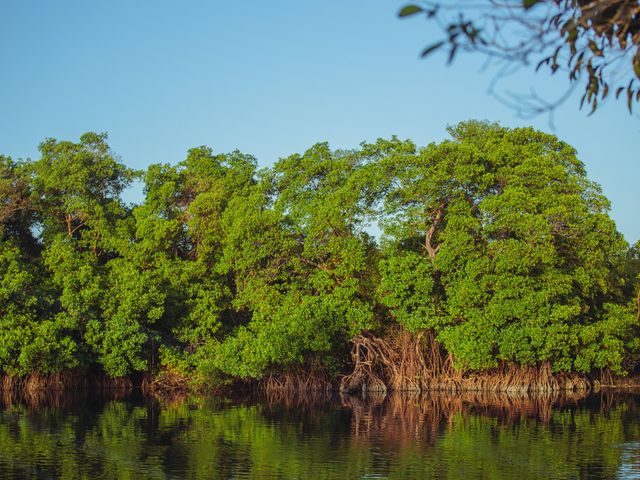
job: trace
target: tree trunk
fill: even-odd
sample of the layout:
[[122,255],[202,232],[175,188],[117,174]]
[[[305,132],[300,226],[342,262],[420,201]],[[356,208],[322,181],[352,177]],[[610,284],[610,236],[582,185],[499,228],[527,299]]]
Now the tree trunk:
[[424,246],[426,250],[431,261],[434,261],[437,253],[439,250],[441,245],[433,246],[432,241],[433,235],[435,234],[437,227],[440,223],[443,217],[444,213],[445,204],[441,204],[435,212],[435,216],[432,222],[425,235],[425,241]]

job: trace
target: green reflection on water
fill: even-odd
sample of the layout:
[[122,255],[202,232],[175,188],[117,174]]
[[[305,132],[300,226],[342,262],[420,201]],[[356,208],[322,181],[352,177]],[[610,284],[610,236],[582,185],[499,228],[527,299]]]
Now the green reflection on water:
[[640,434],[638,399],[630,395],[609,395],[558,406],[556,401],[463,398],[459,397],[416,398],[398,397],[366,402],[351,398],[322,406],[222,402],[214,399],[191,399],[171,406],[152,401],[83,401],[57,407],[16,403],[0,410],[0,478],[128,479],[293,478],[441,478],[445,479],[504,478],[534,479],[553,478],[617,478],[624,467],[633,470]]

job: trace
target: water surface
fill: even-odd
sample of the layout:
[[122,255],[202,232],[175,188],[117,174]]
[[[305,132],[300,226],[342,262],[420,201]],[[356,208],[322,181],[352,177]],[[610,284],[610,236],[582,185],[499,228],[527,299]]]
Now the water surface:
[[194,398],[164,403],[149,399],[54,398],[25,401],[5,401],[0,408],[0,479],[202,479],[251,478],[296,479],[390,478],[495,479],[640,478],[640,397],[632,394],[600,394],[581,399],[531,399],[479,395],[420,397],[397,396],[364,400],[354,397],[327,399],[286,399],[257,402],[241,399]]

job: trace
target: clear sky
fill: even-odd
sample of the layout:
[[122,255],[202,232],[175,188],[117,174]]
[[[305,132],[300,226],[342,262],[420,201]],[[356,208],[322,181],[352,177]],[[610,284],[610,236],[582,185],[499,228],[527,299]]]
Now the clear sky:
[[[153,162],[179,162],[191,146],[210,145],[217,151],[239,150],[254,154],[265,167],[281,156],[304,150],[319,141],[327,141],[335,148],[346,148],[394,134],[422,145],[446,138],[446,125],[473,118],[497,121],[506,126],[530,125],[550,131],[548,117],[522,120],[487,93],[494,70],[483,70],[480,58],[462,57],[448,68],[442,56],[420,61],[418,52],[432,40],[427,23],[418,19],[398,20],[396,13],[403,2],[388,0],[245,1],[147,0],[72,1],[0,0],[0,152],[18,158],[37,158],[37,144],[47,137],[76,140],[85,131],[108,132],[111,148],[131,167],[142,168]],[[578,110],[575,97],[556,112],[554,133],[577,148],[591,178],[601,184],[612,203],[612,216],[628,241],[640,240],[639,189],[640,179],[640,116],[630,116],[622,103],[610,101],[591,118]],[[547,95],[560,95],[567,78],[549,79],[547,75],[529,73],[514,76],[502,88],[526,92],[534,86]]]

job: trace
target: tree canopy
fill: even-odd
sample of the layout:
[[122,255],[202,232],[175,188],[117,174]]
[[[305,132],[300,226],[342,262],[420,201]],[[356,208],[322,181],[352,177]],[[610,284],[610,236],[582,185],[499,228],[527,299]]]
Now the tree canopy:
[[[125,167],[109,148],[106,135],[87,133],[77,142],[48,139],[41,144],[39,160],[20,162],[0,156],[0,373],[17,376],[77,369],[119,377],[140,373],[174,372],[206,384],[261,377],[313,365],[333,375],[346,371],[350,339],[363,332],[430,332],[453,358],[459,370],[480,371],[506,364],[535,366],[547,361],[555,371],[590,373],[603,368],[621,374],[636,369],[638,349],[640,246],[629,247],[608,214],[609,204],[597,184],[590,181],[574,149],[554,136],[528,128],[510,129],[486,122],[469,121],[449,128],[450,140],[424,147],[392,137],[347,150],[332,150],[325,142],[279,160],[270,168],[258,169],[256,158],[238,151],[220,154],[207,147],[195,147],[176,165],[154,164],[141,173]],[[121,193],[137,177],[144,181],[144,200],[136,206],[124,203]]]

